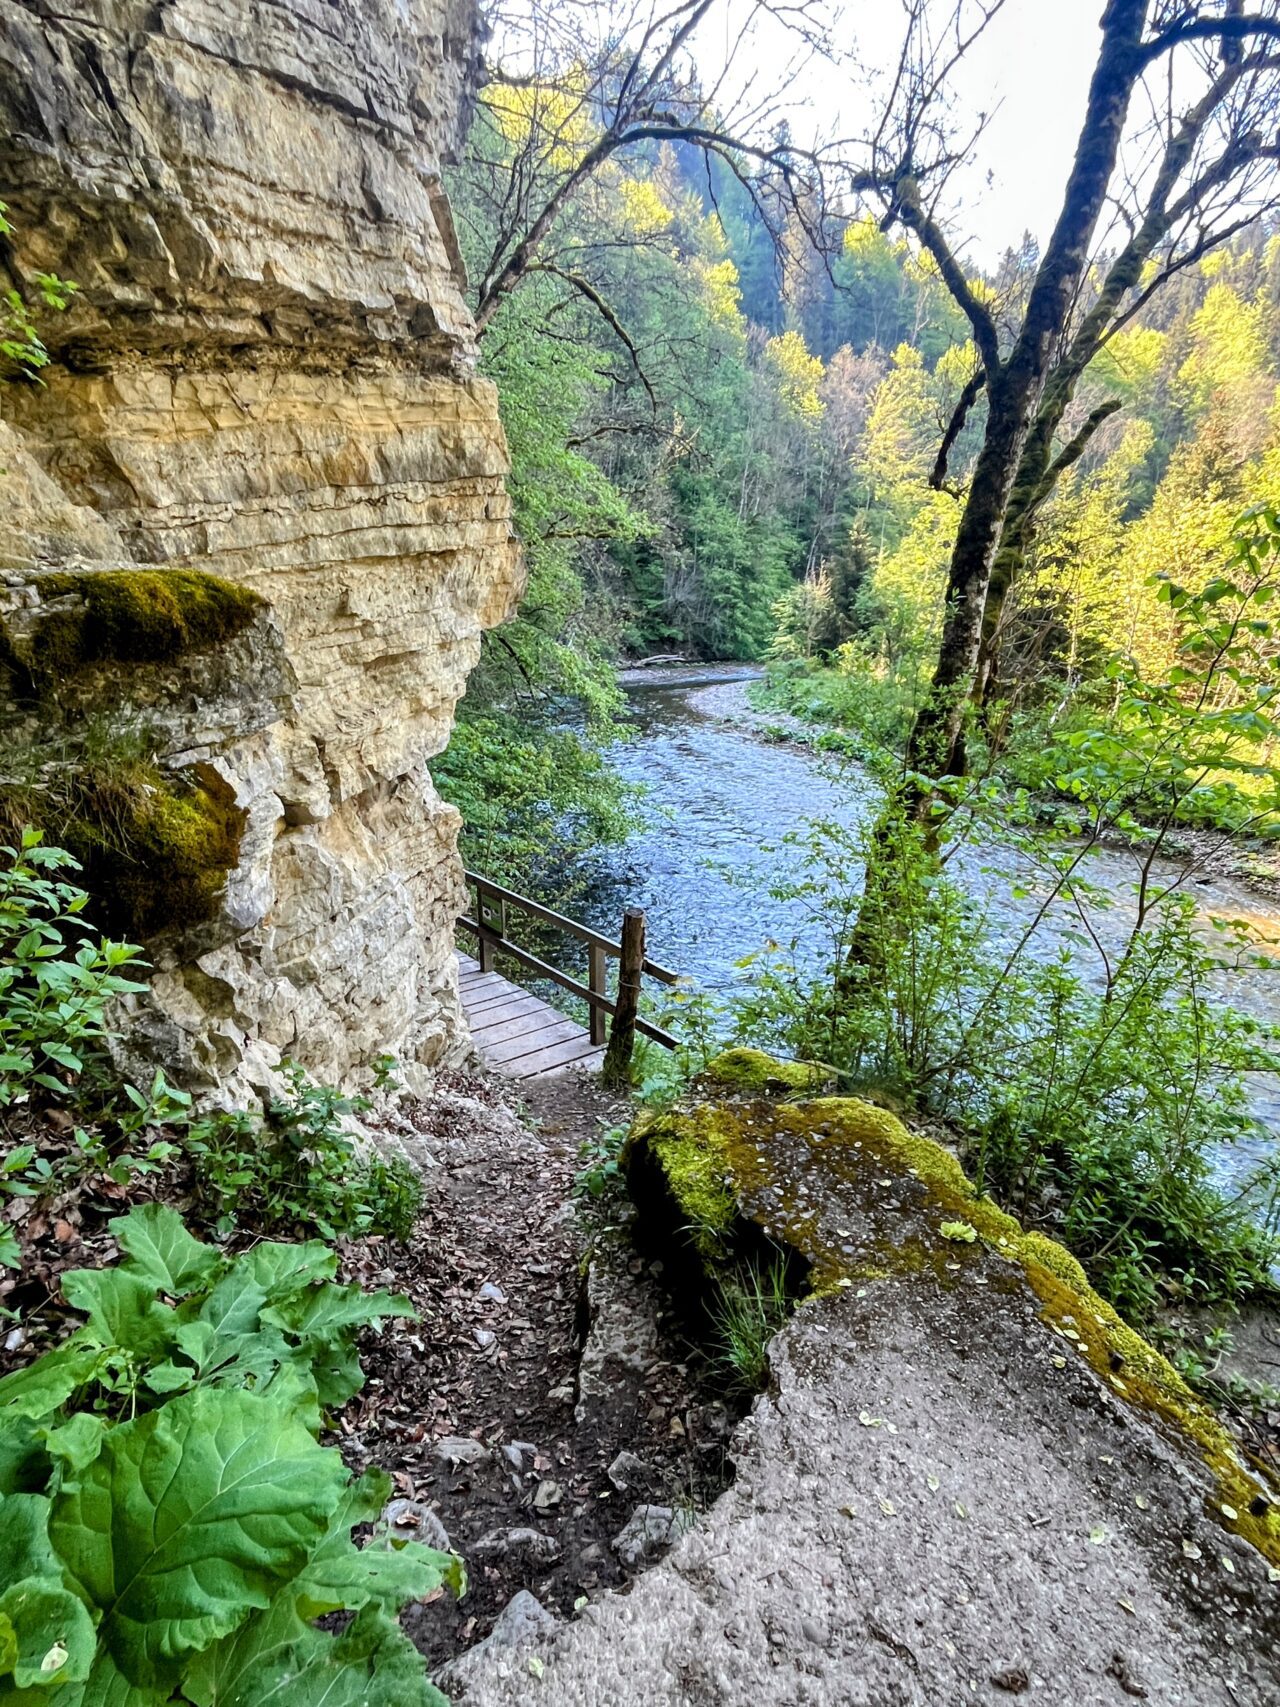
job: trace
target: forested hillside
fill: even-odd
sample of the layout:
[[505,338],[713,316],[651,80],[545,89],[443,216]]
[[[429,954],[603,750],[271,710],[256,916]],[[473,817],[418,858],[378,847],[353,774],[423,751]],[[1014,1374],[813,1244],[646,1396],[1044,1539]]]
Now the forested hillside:
[[[437,775],[465,812],[474,854],[518,874],[551,845],[589,845],[620,832],[626,806],[602,756],[615,733],[617,663],[653,654],[830,664],[837,673],[781,682],[787,701],[900,747],[937,655],[948,560],[985,416],[980,363],[969,328],[929,251],[860,210],[811,212],[766,196],[737,161],[664,139],[615,151],[566,197],[535,259],[483,320],[482,366],[497,382],[513,459],[512,492],[531,579],[519,617],[488,637],[455,740]],[[1158,669],[1173,664],[1180,633],[1155,576],[1201,588],[1217,570],[1241,509],[1280,495],[1275,404],[1280,328],[1280,248],[1267,221],[1256,220],[1143,296],[1086,370],[1063,419],[1055,481],[1027,518],[1025,562],[1007,601],[993,595],[986,701],[998,739],[1098,686],[1118,656]],[[471,276],[482,292],[508,234],[513,178],[562,184],[600,141],[591,101],[559,81],[485,89],[451,192]],[[973,267],[967,281],[999,324],[1015,324],[1040,258],[1030,236],[987,274]],[[1097,290],[1110,256],[1094,264]]]

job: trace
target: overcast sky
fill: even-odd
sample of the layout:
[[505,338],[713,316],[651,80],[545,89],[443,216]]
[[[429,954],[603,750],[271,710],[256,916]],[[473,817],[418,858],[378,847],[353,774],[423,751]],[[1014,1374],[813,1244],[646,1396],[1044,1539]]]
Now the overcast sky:
[[[963,205],[955,229],[972,234],[966,255],[974,264],[991,265],[1028,230],[1042,242],[1053,225],[1079,129],[1098,39],[1103,0],[1005,0],[1007,4],[972,51],[956,84],[957,103],[973,116],[984,110],[995,114],[979,144],[975,166],[957,178],[954,188]],[[851,69],[813,61],[794,85],[793,93],[806,104],[791,116],[797,140],[839,126],[851,133],[865,128],[869,99]],[[900,0],[846,0],[839,33],[859,63],[886,73],[895,62],[902,35],[903,15]],[[758,26],[741,50],[740,65],[753,64],[762,86],[794,51],[773,24]],[[727,44],[743,33],[742,0],[733,0],[700,34],[699,60],[708,75],[722,62]]]

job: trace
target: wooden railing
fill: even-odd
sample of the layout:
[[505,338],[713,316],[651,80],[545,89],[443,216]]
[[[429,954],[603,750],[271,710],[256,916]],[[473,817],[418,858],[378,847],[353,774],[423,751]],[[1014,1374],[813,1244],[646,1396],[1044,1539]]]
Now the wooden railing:
[[[626,909],[621,939],[616,941],[469,870],[464,874],[475,898],[475,911],[460,918],[458,924],[477,939],[479,967],[485,972],[493,970],[495,957],[500,954],[585,1001],[589,1005],[591,1042],[603,1046],[607,1035],[611,1055],[628,1058],[632,1033],[637,1032],[672,1050],[679,1044],[670,1033],[639,1016],[636,1010],[644,975],[668,986],[677,983],[679,975],[647,958],[644,952],[644,914],[639,908]],[[582,982],[511,939],[507,931],[509,910],[523,913],[587,945],[587,982]],[[618,998],[608,995],[608,959],[619,960]]]

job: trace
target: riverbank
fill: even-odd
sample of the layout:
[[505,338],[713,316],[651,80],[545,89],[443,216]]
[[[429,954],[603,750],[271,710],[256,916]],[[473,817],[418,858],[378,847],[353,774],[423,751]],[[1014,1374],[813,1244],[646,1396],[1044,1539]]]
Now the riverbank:
[[[1280,836],[1265,837],[1177,823],[1163,833],[1162,850],[1168,858],[1244,886],[1259,899],[1280,907]],[[862,738],[856,728],[822,712],[826,704],[820,694],[812,700],[812,712],[801,708],[795,681],[789,684],[775,672],[761,666],[753,676],[754,686],[749,697],[751,721],[762,739],[797,744],[818,753],[831,748],[831,737],[843,738],[857,749]],[[1061,822],[1077,809],[1073,800],[1058,793],[1045,793],[1038,796],[1046,821]],[[1142,841],[1112,828],[1104,832],[1101,845],[1117,850],[1140,849]],[[838,679],[835,672],[817,670],[799,679],[808,682],[825,677]],[[1082,833],[1088,825],[1082,812],[1078,822]]]

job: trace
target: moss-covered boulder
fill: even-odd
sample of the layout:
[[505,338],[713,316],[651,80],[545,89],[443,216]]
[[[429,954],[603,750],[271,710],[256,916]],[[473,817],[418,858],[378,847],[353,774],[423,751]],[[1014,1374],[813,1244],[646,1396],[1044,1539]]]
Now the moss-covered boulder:
[[[948,1149],[909,1130],[889,1112],[854,1098],[818,1097],[803,1101],[705,1100],[639,1121],[624,1151],[628,1182],[651,1240],[687,1287],[713,1288],[726,1268],[764,1242],[789,1252],[813,1294],[829,1296],[872,1283],[895,1282],[949,1290],[972,1283],[976,1298],[1023,1289],[1062,1348],[1057,1360],[1078,1359],[1110,1392],[1178,1437],[1209,1467],[1217,1490],[1212,1513],[1280,1565],[1280,1512],[1225,1428],[1165,1359],[1092,1288],[1079,1262],[1056,1241],[1021,1224],[978,1192]],[[763,1084],[771,1071],[756,1062],[752,1070]],[[715,1063],[702,1087],[717,1083]],[[791,1064],[774,1063],[779,1081]]]
[[720,1095],[751,1097],[779,1097],[812,1095],[830,1086],[833,1076],[831,1070],[819,1063],[782,1060],[757,1049],[738,1047],[721,1053],[708,1064],[699,1081],[702,1086]]

